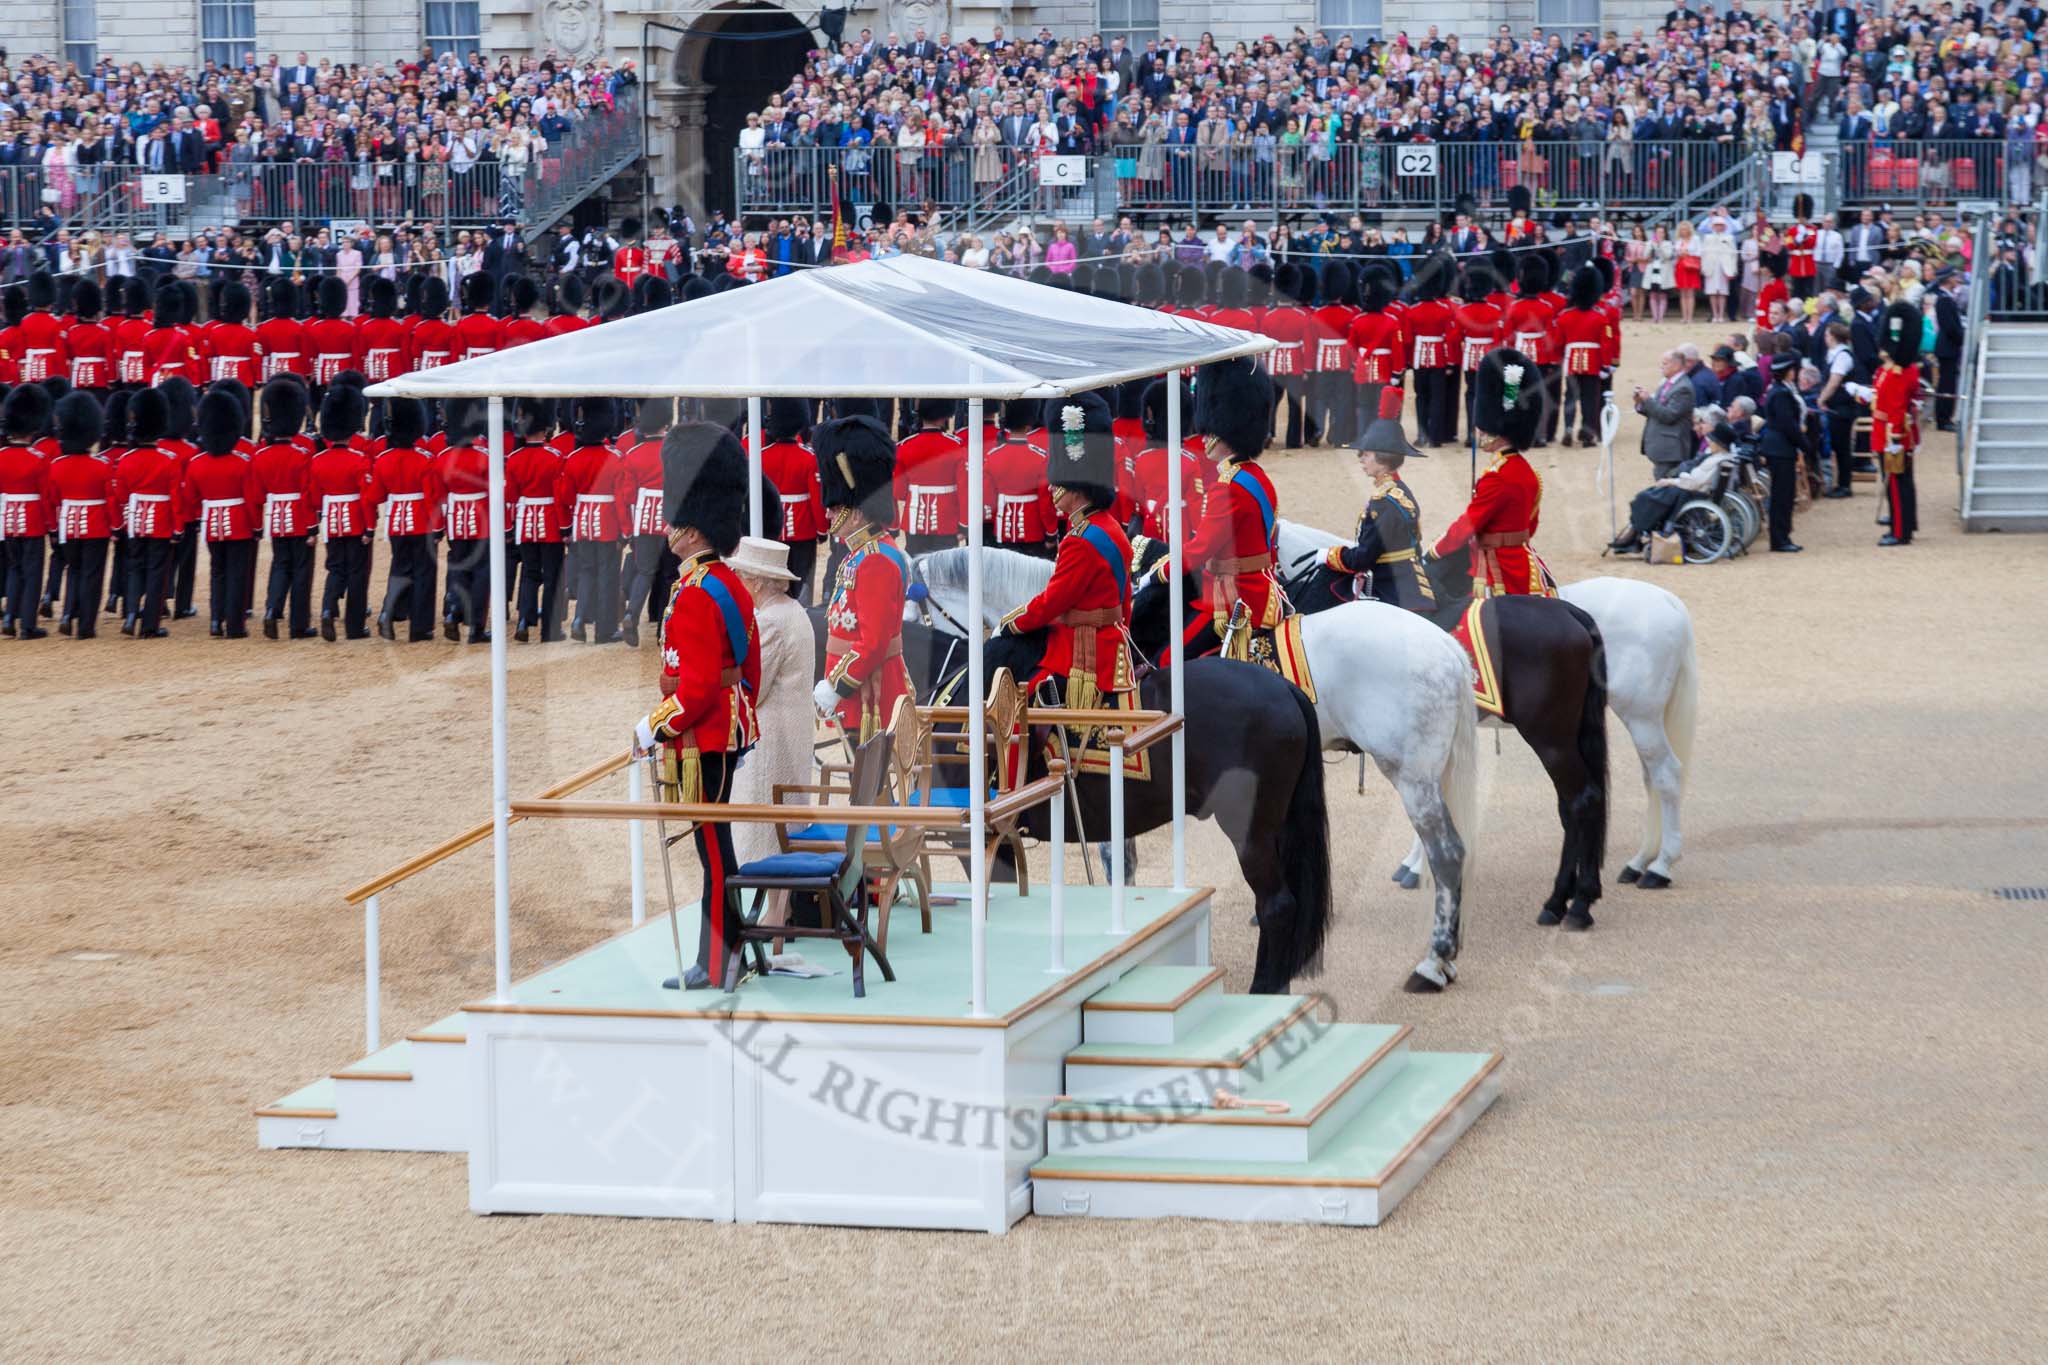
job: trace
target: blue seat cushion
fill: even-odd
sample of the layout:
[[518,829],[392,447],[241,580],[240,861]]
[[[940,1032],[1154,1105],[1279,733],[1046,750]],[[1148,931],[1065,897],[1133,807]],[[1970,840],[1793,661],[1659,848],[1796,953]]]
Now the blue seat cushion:
[[837,856],[818,853],[792,852],[778,854],[749,862],[737,870],[740,877],[830,877],[839,871],[842,859]]
[[[814,823],[788,832],[788,836],[792,841],[813,842],[831,842],[843,845],[848,829],[842,824],[828,824]],[[886,837],[893,839],[898,835],[898,828],[891,826]]]
[[[936,807],[966,809],[970,802],[970,790],[965,787],[934,787],[928,790],[925,804]],[[992,790],[988,796],[989,800],[995,800],[1000,793]]]

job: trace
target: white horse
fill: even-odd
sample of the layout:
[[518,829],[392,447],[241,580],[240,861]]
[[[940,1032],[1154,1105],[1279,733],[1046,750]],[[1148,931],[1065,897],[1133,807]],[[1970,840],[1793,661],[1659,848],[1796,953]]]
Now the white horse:
[[[1647,799],[1645,836],[1642,845],[1618,878],[1651,890],[1669,886],[1672,869],[1681,854],[1680,806],[1696,723],[1698,668],[1694,632],[1689,612],[1679,598],[1654,584],[1614,577],[1600,577],[1560,587],[1560,596],[1594,617],[1604,642],[1609,674],[1607,681],[1609,706],[1630,733],[1641,762]],[[1289,579],[1320,561],[1328,547],[1345,542],[1341,537],[1282,519],[1278,525],[1281,566]],[[1413,847],[1393,879],[1413,887],[1422,861],[1422,850]]]
[[[1374,603],[1356,603],[1304,618],[1302,640],[1317,691],[1316,712],[1325,746],[1368,753],[1397,791],[1436,884],[1431,949],[1407,980],[1409,990],[1437,991],[1454,981],[1461,934],[1462,890],[1477,846],[1476,710],[1471,701],[1470,667],[1462,650],[1447,634],[1412,613]],[[1007,551],[983,550],[983,626],[992,630],[1003,615],[1041,592],[1051,576],[1051,562]],[[919,556],[915,564],[933,610],[929,624],[954,635],[966,620],[967,549],[954,549]],[[905,615],[915,620],[920,607],[912,602]]]

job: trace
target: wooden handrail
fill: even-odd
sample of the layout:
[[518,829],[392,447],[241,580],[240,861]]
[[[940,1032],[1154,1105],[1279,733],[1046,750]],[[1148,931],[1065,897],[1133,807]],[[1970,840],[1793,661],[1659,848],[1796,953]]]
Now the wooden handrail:
[[1051,799],[1060,793],[1064,784],[1064,773],[1051,774],[1018,787],[987,803],[984,809],[985,822],[1004,820],[1032,806]]
[[731,823],[808,824],[828,816],[833,824],[872,824],[943,828],[959,827],[965,823],[967,812],[960,808],[884,806],[793,806],[766,804],[571,801],[539,799],[512,803],[513,814],[527,818],[620,820],[653,819]]
[[[348,892],[344,898],[346,904],[357,905],[372,896],[376,895],[488,837],[494,824],[487,820]],[[630,749],[622,751],[545,790],[540,799],[556,799],[568,796],[617,771],[631,761]],[[521,819],[516,801],[512,806],[511,821]]]
[[[1172,713],[1149,710],[1120,710],[1103,708],[1025,707],[1024,718],[1031,724],[1058,724],[1072,726],[1100,726],[1154,721]],[[947,706],[920,708],[920,716],[935,722],[965,723],[969,714],[968,708]]]
[[1172,714],[1166,714],[1139,729],[1127,734],[1123,742],[1127,753],[1141,752],[1183,728],[1185,718]]

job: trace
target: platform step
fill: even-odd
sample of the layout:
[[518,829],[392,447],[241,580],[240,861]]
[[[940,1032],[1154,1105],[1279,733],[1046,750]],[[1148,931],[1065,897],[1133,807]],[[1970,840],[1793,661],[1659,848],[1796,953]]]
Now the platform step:
[[259,1145],[265,1148],[322,1147],[379,1150],[453,1151],[466,1150],[468,1077],[463,1016],[458,1013],[405,1037],[257,1111]]
[[[1314,1018],[1315,999],[1304,996],[1232,995],[1216,993],[1202,1020],[1173,1040],[1156,1043],[1087,1041],[1067,1054],[1065,1073],[1067,1093],[1078,1098],[1144,1104],[1191,1105],[1205,1100],[1219,1087],[1238,1095],[1301,1058],[1316,1035],[1328,1027]],[[1084,1023],[1084,1035],[1094,1037],[1094,1024]]]
[[1050,1153],[1033,1167],[1033,1208],[1038,1215],[1137,1218],[1179,1216],[1243,1221],[1314,1222],[1368,1226],[1380,1223],[1499,1095],[1499,1054],[1414,1052],[1398,1074],[1312,1157],[1304,1161],[1272,1162],[1165,1159],[1071,1151]]
[[1083,1039],[1088,1043],[1165,1044],[1183,1036],[1209,1016],[1222,994],[1223,968],[1171,965],[1147,965],[1138,967],[1083,1003]]
[[1207,1094],[1196,1094],[1197,1102],[1130,1103],[1113,1100],[1067,1100],[1053,1106],[1048,1112],[1048,1152],[1220,1161],[1306,1161],[1405,1065],[1410,1028],[1402,1025],[1333,1024],[1323,1027],[1300,1058],[1283,1069],[1244,1086],[1243,1098],[1285,1102],[1284,1112],[1212,1105]]

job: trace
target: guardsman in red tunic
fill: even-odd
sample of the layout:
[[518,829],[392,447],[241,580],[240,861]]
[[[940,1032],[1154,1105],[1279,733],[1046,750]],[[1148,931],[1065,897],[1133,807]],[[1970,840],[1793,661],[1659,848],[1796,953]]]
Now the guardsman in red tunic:
[[354,368],[362,372],[370,383],[379,383],[409,372],[407,352],[407,327],[395,316],[398,304],[396,284],[378,275],[371,275],[365,289],[366,315],[356,321]]
[[900,653],[903,610],[910,573],[909,561],[886,534],[893,515],[894,445],[880,421],[869,417],[847,417],[821,424],[814,430],[813,445],[833,535],[845,545],[828,602],[825,676],[813,691],[820,713],[836,718],[848,738],[861,744],[886,725],[899,699],[914,694]]
[[485,415],[482,399],[452,398],[444,404],[444,427],[448,445],[438,461],[436,473],[445,495],[445,524],[449,545],[447,611],[442,625],[445,638],[460,641],[460,624],[468,625],[470,644],[488,644],[496,624],[490,617],[489,543],[490,539],[489,459],[485,444]]
[[1041,417],[1039,400],[1010,400],[1003,405],[1004,441],[984,455],[984,506],[981,513],[989,524],[985,544],[1047,559],[1053,558],[1057,516],[1045,478],[1045,451],[1031,443],[1029,436]]
[[357,341],[355,324],[343,316],[348,304],[347,288],[337,276],[325,275],[319,279],[316,291],[318,317],[304,325],[307,347],[311,353],[315,401],[341,372],[353,368],[356,362]]
[[1251,310],[1251,281],[1245,270],[1234,267],[1226,267],[1218,280],[1217,291],[1218,303],[1207,320],[1214,325],[1245,331],[1256,331],[1256,319]]
[[70,359],[69,378],[73,388],[89,391],[102,400],[113,382],[115,372],[112,357],[113,332],[100,320],[103,306],[102,293],[97,283],[88,278],[75,282],[72,298],[73,315],[66,326],[64,336]]
[[59,631],[83,639],[94,638],[102,600],[108,545],[116,518],[112,506],[113,466],[98,453],[103,421],[100,405],[88,394],[72,391],[56,402],[53,417],[60,453],[47,467],[45,513],[52,525],[66,566],[67,594]]
[[646,249],[639,239],[641,235],[640,219],[629,217],[621,221],[620,234],[623,244],[615,251],[612,263],[612,274],[629,294],[648,272],[648,261]]
[[245,409],[227,392],[216,390],[203,396],[196,411],[198,452],[186,465],[186,497],[200,509],[200,531],[209,551],[210,634],[215,637],[244,638],[247,634],[245,608],[255,561],[254,528],[263,502],[250,459],[236,450],[246,428]]
[[49,633],[38,625],[37,607],[44,582],[45,539],[51,528],[47,512],[47,461],[33,446],[49,426],[52,404],[42,386],[20,385],[11,388],[0,406],[0,496],[0,551],[5,555],[4,618],[0,618],[0,634],[26,639],[42,638]]
[[1482,449],[1494,457],[1482,471],[1467,507],[1435,545],[1433,555],[1443,557],[1461,549],[1469,549],[1475,596],[1519,594],[1555,595],[1539,573],[1529,545],[1537,526],[1542,483],[1521,452],[1536,436],[1542,399],[1535,362],[1518,351],[1502,348],[1486,355],[1477,374],[1474,421],[1483,436]]
[[185,479],[184,460],[160,444],[167,436],[171,407],[161,391],[145,388],[125,397],[126,449],[115,466],[114,493],[126,534],[124,634],[157,639],[169,634],[160,623],[176,538],[183,529],[182,490]]
[[546,334],[551,337],[581,330],[591,324],[581,313],[586,301],[586,291],[582,277],[572,274],[564,274],[555,282],[550,303],[550,316],[543,325]]
[[153,328],[149,314],[152,300],[147,283],[138,276],[110,278],[109,290],[120,289],[124,296],[125,317],[111,326],[113,337],[112,347],[116,367],[115,382],[126,387],[139,387],[149,383],[146,343]]
[[143,344],[147,384],[156,385],[173,376],[195,383],[205,380],[201,349],[188,325],[185,291],[179,281],[167,280],[157,289],[151,328]]
[[334,642],[338,615],[349,640],[368,638],[367,611],[370,574],[370,549],[375,530],[374,507],[379,499],[371,460],[354,444],[365,422],[368,407],[360,389],[350,385],[333,384],[323,399],[317,425],[324,448],[312,457],[309,467],[309,491],[319,518],[319,535],[327,550],[319,629],[322,639]]
[[1458,349],[1459,369],[1463,376],[1465,423],[1469,434],[1472,382],[1480,361],[1487,352],[1502,344],[1503,314],[1490,300],[1494,290],[1494,281],[1489,267],[1475,263],[1466,266],[1459,276],[1458,289],[1461,304],[1453,310],[1452,321]]
[[1791,292],[1793,297],[1804,299],[1815,296],[1817,284],[1817,249],[1820,231],[1815,221],[1815,204],[1811,194],[1802,192],[1794,196],[1793,211],[1795,222],[1787,231],[1785,238]]
[[1321,433],[1311,414],[1307,386],[1313,357],[1306,352],[1313,328],[1311,312],[1302,305],[1305,295],[1302,267],[1284,262],[1276,271],[1273,299],[1262,315],[1262,332],[1277,343],[1277,349],[1266,356],[1269,370],[1286,402],[1285,444],[1290,450],[1320,444]]
[[308,377],[312,372],[303,323],[299,319],[301,302],[298,290],[288,278],[280,278],[269,283],[267,298],[269,315],[254,328],[261,361],[260,372],[265,382],[283,372]]
[[410,621],[409,643],[433,639],[437,568],[433,536],[435,512],[443,496],[432,460],[418,448],[425,435],[426,407],[419,399],[402,398],[386,400],[385,447],[374,463],[373,475],[377,490],[381,493],[390,548],[390,564],[386,598],[379,619],[379,632],[385,640],[396,640],[396,622],[402,617]]
[[1760,261],[1759,266],[1763,280],[1756,292],[1754,319],[1756,328],[1760,331],[1769,329],[1772,325],[1769,320],[1769,307],[1774,303],[1789,304],[1789,292],[1784,277],[1775,261]]
[[1889,530],[1878,543],[1886,547],[1909,544],[1917,530],[1917,495],[1912,464],[1919,440],[1918,411],[1921,400],[1921,372],[1918,362],[1922,325],[1919,309],[1903,302],[1893,302],[1881,318],[1880,346],[1883,356],[1872,386],[1871,448],[1881,463],[1889,509]]
[[495,291],[490,277],[482,272],[475,272],[464,277],[461,285],[462,315],[454,324],[457,353],[453,358],[460,361],[494,353],[502,347],[502,322],[491,314]]
[[27,316],[26,286],[16,284],[0,290],[0,385],[12,386],[19,382],[20,321]]
[[[1168,442],[1167,382],[1161,378],[1148,384],[1143,394],[1142,409],[1146,446],[1131,460],[1130,489],[1140,533],[1148,538],[1169,542],[1171,530],[1168,514],[1170,486]],[[1195,432],[1192,395],[1184,382],[1180,389],[1182,448],[1179,458],[1181,463],[1181,522],[1184,547],[1191,542],[1204,503],[1205,477],[1203,441]]]
[[[568,630],[579,643],[588,638],[601,645],[621,641],[622,605],[620,570],[624,506],[635,493],[611,439],[619,424],[616,406],[610,398],[571,399],[564,415],[577,443],[564,463],[565,492],[574,500],[571,528],[571,575],[576,587],[576,614]],[[585,637],[586,625],[594,635]]]
[[312,638],[311,599],[313,573],[313,536],[319,522],[309,486],[310,448],[299,440],[305,422],[308,400],[305,389],[291,377],[279,377],[265,384],[259,395],[263,441],[251,459],[252,480],[261,504],[261,530],[272,548],[262,628],[266,639],[279,639],[279,621],[289,612],[290,639]]
[[1594,266],[1588,263],[1574,272],[1569,284],[1568,308],[1556,316],[1554,327],[1563,356],[1564,412],[1561,420],[1563,445],[1573,446],[1573,415],[1577,412],[1577,444],[1590,448],[1597,445],[1603,394],[1603,374],[1607,367],[1609,322],[1601,307],[1601,276]]
[[815,452],[804,440],[812,424],[810,400],[794,398],[773,398],[764,405],[762,471],[778,492],[779,506],[774,512],[776,525],[770,536],[788,545],[788,568],[795,577],[789,591],[799,602],[810,603],[815,587],[818,545],[830,533]]
[[1380,412],[1380,396],[1385,386],[1396,384],[1409,364],[1409,342],[1404,311],[1395,308],[1398,275],[1390,265],[1374,264],[1362,268],[1361,309],[1347,336],[1355,358],[1353,375],[1360,414]]
[[[1539,250],[1526,250],[1519,253],[1517,297],[1507,310],[1505,317],[1505,345],[1531,358],[1539,357],[1550,342],[1549,336],[1555,317],[1548,292],[1551,281],[1550,260]],[[1554,395],[1545,401],[1558,401]]]
[[520,398],[511,409],[513,439],[518,443],[505,460],[505,491],[519,571],[515,641],[528,643],[532,626],[539,624],[543,644],[563,639],[563,604],[561,595],[566,549],[562,527],[571,518],[574,501],[563,474],[563,459],[549,443],[555,417],[552,400]]
[[669,560],[662,506],[664,473],[661,462],[661,447],[675,420],[673,399],[651,398],[639,401],[630,438],[622,437],[619,442],[629,501],[624,505],[629,548],[625,573],[626,591],[621,637],[629,647],[638,648],[640,617],[652,607],[656,621],[664,601],[655,591],[673,581]]
[[1405,321],[1412,342],[1419,438],[1417,444],[1424,448],[1456,442],[1456,404],[1459,357],[1456,344],[1455,309],[1447,299],[1456,271],[1448,253],[1436,253],[1418,265],[1412,283],[1412,298]]
[[40,269],[31,275],[27,284],[28,312],[21,320],[17,337],[18,357],[17,382],[40,383],[53,378],[68,379],[70,372],[70,353],[65,337],[65,323],[54,313],[57,297],[55,277]]
[[[1277,493],[1258,460],[1271,433],[1271,383],[1251,361],[1233,360],[1203,366],[1196,377],[1196,429],[1209,438],[1221,460],[1215,481],[1206,488],[1201,520],[1185,550],[1185,564],[1201,574],[1208,619],[1190,621],[1187,658],[1214,651],[1219,645],[1226,658],[1250,659],[1255,633],[1273,631],[1283,618],[1287,601],[1275,575],[1278,510]],[[1171,558],[1162,558],[1154,575],[1165,582],[1170,571]]]
[[[1493,291],[1486,300],[1502,312],[1504,327],[1506,313],[1515,300],[1514,288],[1517,272],[1516,253],[1505,248],[1495,248],[1489,253],[1488,263],[1493,275]],[[1508,344],[1504,334],[1502,344]]]
[[229,280],[219,290],[216,318],[204,329],[209,357],[207,379],[211,381],[231,379],[251,389],[261,384],[263,372],[263,350],[257,331],[250,325],[252,300],[249,288],[238,280]]
[[[663,444],[665,518],[669,544],[683,566],[662,618],[661,702],[635,726],[634,753],[657,753],[656,795],[665,800],[722,803],[730,801],[735,769],[759,735],[755,706],[761,671],[759,639],[750,592],[721,558],[736,549],[747,519],[748,460],[729,431],[708,423],[692,423],[672,430]],[[736,868],[729,823],[698,820],[692,833],[702,875],[696,963],[685,968],[677,937],[678,977],[663,982],[667,989],[733,989],[741,973],[739,896],[726,883]]]
[[540,300],[538,287],[531,278],[522,274],[509,277],[504,291],[508,305],[501,329],[501,348],[509,349],[543,339],[548,335],[543,319],[537,316]]
[[438,275],[425,277],[417,291],[417,307],[409,324],[409,372],[427,370],[451,363],[460,358],[456,353],[459,344],[453,324],[448,321],[449,296],[446,284]]
[[897,509],[896,525],[904,534],[904,549],[914,556],[957,546],[966,523],[964,516],[968,452],[964,442],[945,430],[956,408],[952,399],[926,397],[915,401],[919,429],[897,446],[893,491]]
[[1355,359],[1348,342],[1349,331],[1359,312],[1354,304],[1355,282],[1351,267],[1339,259],[1324,264],[1320,287],[1322,303],[1312,311],[1309,337],[1313,375],[1311,382],[1311,410],[1320,417],[1323,437],[1332,445],[1348,443],[1356,431],[1356,392],[1353,374]]
[[1040,593],[1002,618],[1001,630],[1019,635],[1044,629],[1048,636],[1038,672],[1026,684],[1034,692],[1040,683],[1055,679],[1063,706],[1078,708],[1114,707],[1128,710],[1135,687],[1129,638],[1131,545],[1109,509],[1115,497],[1115,459],[1109,407],[1099,394],[1085,393],[1053,403],[1061,415],[1047,459],[1047,479],[1068,530],[1059,543],[1051,579]]

